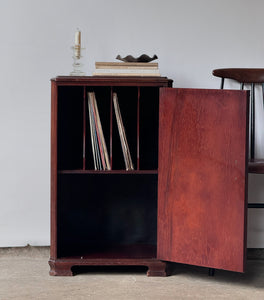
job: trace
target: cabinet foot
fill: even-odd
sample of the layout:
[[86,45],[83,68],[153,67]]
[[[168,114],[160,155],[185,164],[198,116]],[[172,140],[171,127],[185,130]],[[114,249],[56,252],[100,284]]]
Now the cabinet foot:
[[72,264],[65,263],[61,263],[57,264],[55,261],[51,260],[49,260],[50,269],[49,274],[52,276],[73,276],[72,269],[71,271]]
[[148,266],[147,276],[161,276],[163,277],[168,275],[167,272],[166,263],[161,261],[157,261],[157,262],[150,264]]
[[75,266],[118,266],[122,265],[127,266],[148,266],[147,276],[167,276],[167,263],[162,261],[151,259],[144,260],[138,259],[125,259],[123,260],[117,259],[118,260],[108,259],[58,259],[49,259],[50,270],[49,274],[52,276],[73,276],[72,267]]

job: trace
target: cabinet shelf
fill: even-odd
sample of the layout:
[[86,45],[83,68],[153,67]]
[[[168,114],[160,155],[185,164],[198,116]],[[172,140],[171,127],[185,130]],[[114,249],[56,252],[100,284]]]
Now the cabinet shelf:
[[158,170],[127,170],[129,171],[123,170],[60,170],[59,169],[58,174],[95,174],[103,174],[107,175],[114,174],[125,174],[129,175],[134,174],[158,174]]
[[156,245],[150,245],[144,244],[140,245],[136,244],[129,245],[122,245],[110,246],[106,246],[99,248],[98,247],[94,249],[91,247],[90,251],[84,253],[80,252],[77,256],[76,254],[73,256],[69,255],[66,257],[60,257],[60,259],[81,259],[85,260],[92,259],[146,259],[156,258],[156,253],[157,249]]

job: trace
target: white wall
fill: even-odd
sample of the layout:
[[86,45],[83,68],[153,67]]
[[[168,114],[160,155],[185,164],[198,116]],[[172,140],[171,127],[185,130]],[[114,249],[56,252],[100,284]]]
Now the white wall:
[[[173,79],[175,87],[219,88],[219,80],[211,75],[212,69],[222,67],[263,67],[264,55],[264,41],[263,37],[264,20],[263,16],[264,1],[260,0],[167,0],[114,0],[110,1],[104,0],[0,0],[0,84],[0,135],[1,139],[0,156],[0,246],[21,246],[29,243],[35,245],[49,245],[49,237],[50,123],[50,78],[59,75],[68,75],[72,68],[71,49],[76,27],[80,27],[82,31],[83,43],[86,48],[86,69],[88,76],[92,73],[95,61],[114,61],[117,54],[125,55],[158,54],[161,74]],[[259,211],[255,212],[251,211],[249,221],[248,246],[253,247],[264,247],[264,212]],[[256,197],[264,199],[263,183],[264,177],[258,176],[250,176],[250,201]],[[258,155],[264,156],[264,139],[263,134],[258,144]],[[258,116],[258,132],[263,125],[263,112],[261,107]]]

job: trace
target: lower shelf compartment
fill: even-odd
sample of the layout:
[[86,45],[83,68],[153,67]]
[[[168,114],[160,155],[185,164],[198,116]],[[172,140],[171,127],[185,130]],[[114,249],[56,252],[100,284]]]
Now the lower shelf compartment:
[[74,255],[70,255],[66,257],[59,257],[59,259],[101,259],[154,259],[157,257],[156,252],[157,248],[156,245],[118,245],[116,246],[94,247],[90,248],[89,252],[87,251],[84,253],[79,252],[79,253]]
[[[104,257],[105,253],[109,252],[109,247],[113,245],[118,246],[113,250],[117,252],[117,256],[125,254],[129,251],[141,253],[145,253],[144,250],[129,249],[119,251],[119,246],[126,245],[146,245],[157,245],[157,174],[112,174],[108,176],[101,174],[59,174],[58,181],[57,218],[56,222],[57,226],[56,254],[58,258],[88,254],[99,253],[99,257]],[[156,252],[151,250],[146,250],[148,254],[148,258],[156,257]],[[133,253],[127,257],[133,258]],[[109,253],[113,253],[112,249]]]

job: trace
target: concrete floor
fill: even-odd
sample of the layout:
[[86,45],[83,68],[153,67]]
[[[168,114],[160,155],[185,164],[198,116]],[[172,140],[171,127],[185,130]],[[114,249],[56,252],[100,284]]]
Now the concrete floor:
[[264,260],[248,260],[247,265],[247,272],[244,274],[235,273],[217,270],[214,277],[208,277],[208,270],[204,268],[175,264],[172,265],[173,269],[173,275],[165,278],[161,277],[146,277],[144,269],[126,268],[117,269],[111,268],[86,269],[72,277],[53,277],[48,275],[49,269],[48,263],[49,253],[49,247],[29,247],[22,248],[6,248],[0,249],[0,300],[17,299],[54,299],[58,300],[63,299],[98,299],[102,300],[107,299],[121,300],[132,299],[163,299],[233,299],[231,300],[239,299],[264,300]]

